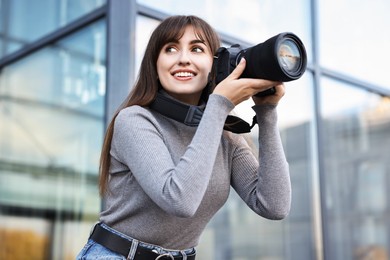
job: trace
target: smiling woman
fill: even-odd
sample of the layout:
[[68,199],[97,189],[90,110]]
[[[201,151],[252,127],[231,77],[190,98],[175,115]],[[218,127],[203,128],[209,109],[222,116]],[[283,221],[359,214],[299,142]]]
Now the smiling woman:
[[[219,37],[210,25],[196,16],[174,16],[164,19],[152,34],[142,61],[138,80],[123,104],[113,118],[107,130],[101,155],[100,174],[100,192],[105,202],[99,220],[78,259],[102,257],[125,257],[129,259],[159,259],[163,257],[173,259],[195,259],[195,248],[204,229],[213,216],[225,204],[232,186],[252,211],[265,218],[276,220],[286,217],[290,209],[291,192],[289,171],[277,127],[276,106],[284,93],[284,84],[260,79],[239,79],[246,65],[244,58],[228,77],[214,87],[213,76],[213,55],[220,46]],[[224,130],[225,120],[235,105],[272,86],[277,87],[274,95],[254,99],[257,119],[261,124],[258,136],[260,161],[256,158],[243,136]],[[198,125],[189,125],[168,115],[180,113],[176,107],[192,107],[191,113],[198,112]],[[163,97],[167,104],[164,113],[153,106],[157,96]]]
[[173,97],[182,102],[194,105],[198,105],[202,92],[207,83],[209,73],[211,72],[213,59],[212,51],[205,42],[198,38],[199,33],[196,33],[193,27],[189,26],[185,28],[183,36],[177,41],[173,42],[169,42],[162,48],[157,61],[157,71],[161,85],[168,94]]

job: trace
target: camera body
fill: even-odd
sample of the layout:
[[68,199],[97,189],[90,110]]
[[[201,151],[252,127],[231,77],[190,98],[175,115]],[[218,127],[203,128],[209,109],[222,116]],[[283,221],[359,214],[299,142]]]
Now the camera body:
[[[288,32],[284,32],[273,37],[264,42],[249,48],[243,49],[240,45],[235,44],[228,48],[223,47],[219,48],[214,58],[215,82],[217,84],[223,80],[233,71],[240,61],[243,56],[246,59],[247,63],[244,71],[240,77],[243,78],[256,78],[282,82],[286,82],[298,79],[302,76],[306,69],[307,61],[306,51],[302,42],[295,34]],[[275,93],[274,87],[269,90],[255,94],[259,96],[269,95]]]

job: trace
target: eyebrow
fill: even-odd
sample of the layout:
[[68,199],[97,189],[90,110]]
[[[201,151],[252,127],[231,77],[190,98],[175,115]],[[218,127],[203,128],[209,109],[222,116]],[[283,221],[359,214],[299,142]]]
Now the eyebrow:
[[[198,39],[194,39],[196,40],[192,40],[191,39],[190,44],[198,44],[200,43],[206,45],[205,41]],[[171,40],[167,42],[167,44],[172,43],[179,43],[179,40],[175,39],[173,40]]]
[[195,39],[197,40],[193,40],[189,43],[193,44],[202,43],[200,44],[205,44],[205,45],[207,44],[203,41],[199,39]]

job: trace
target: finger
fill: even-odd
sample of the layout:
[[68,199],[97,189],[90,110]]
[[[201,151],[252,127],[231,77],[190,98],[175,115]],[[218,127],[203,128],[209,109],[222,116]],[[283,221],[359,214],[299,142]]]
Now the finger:
[[279,84],[275,86],[276,92],[276,94],[280,96],[284,96],[285,92],[285,85],[283,83],[279,83]]
[[282,82],[265,79],[255,78],[242,78],[243,83],[245,84],[262,87],[273,87],[278,85],[283,84]]
[[245,78],[241,78],[240,80],[242,85],[245,85],[251,87],[256,93],[262,91],[264,91],[277,86],[280,85],[280,82],[268,80],[260,79]]
[[241,58],[240,62],[239,63],[229,76],[230,78],[234,79],[238,79],[243,72],[245,68],[246,64],[246,62],[245,58]]

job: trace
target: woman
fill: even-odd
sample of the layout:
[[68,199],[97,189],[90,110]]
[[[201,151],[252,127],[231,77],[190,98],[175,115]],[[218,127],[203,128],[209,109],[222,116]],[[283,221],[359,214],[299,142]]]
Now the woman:
[[[244,58],[227,78],[216,86],[211,85],[213,57],[220,45],[218,35],[206,22],[196,16],[173,16],[162,21],[152,34],[142,62],[138,79],[132,91],[108,127],[102,151],[100,169],[100,190],[104,204],[98,224],[94,226],[90,239],[79,255],[79,259],[95,259],[99,257],[106,259],[195,259],[195,247],[203,230],[212,217],[226,203],[231,185],[249,207],[259,215],[269,219],[283,219],[288,213],[290,208],[291,192],[288,165],[285,158],[277,127],[276,105],[285,93],[283,83],[259,79],[238,78],[246,66]],[[259,159],[255,157],[242,136],[223,130],[226,118],[234,106],[251,97],[254,101],[254,107],[259,125]],[[200,121],[194,126],[173,119],[151,108],[157,96],[162,96],[171,104],[196,107],[202,112]],[[275,95],[263,97],[252,97],[257,93],[273,87],[277,88]],[[173,114],[177,113],[172,105]]]

